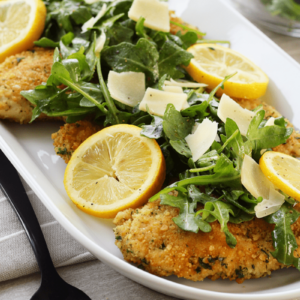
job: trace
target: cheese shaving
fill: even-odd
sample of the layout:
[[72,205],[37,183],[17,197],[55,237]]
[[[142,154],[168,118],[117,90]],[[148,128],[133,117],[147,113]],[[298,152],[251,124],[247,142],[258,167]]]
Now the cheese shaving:
[[181,111],[186,104],[187,102],[187,95],[184,93],[173,93],[159,90],[151,88],[147,88],[146,92],[142,101],[139,106],[139,109],[143,111],[147,111],[147,106],[149,111],[152,115],[163,116],[167,106],[170,103],[172,103],[177,111]]
[[133,107],[135,106],[142,100],[145,93],[145,74],[140,72],[128,72],[118,73],[110,70],[108,77],[108,81],[107,86],[111,95],[111,97],[126,105]]
[[224,94],[221,98],[220,103],[218,109],[218,117],[225,123],[227,118],[233,119],[239,128],[241,134],[245,136],[246,136],[248,129],[249,126],[251,121],[255,115],[255,113],[249,110],[243,108],[231,98]]
[[198,160],[210,147],[214,141],[217,134],[218,126],[217,122],[213,122],[206,118],[207,119],[204,119],[202,123],[196,125],[193,129],[193,133],[187,136],[185,139],[192,153],[192,158],[194,162]]

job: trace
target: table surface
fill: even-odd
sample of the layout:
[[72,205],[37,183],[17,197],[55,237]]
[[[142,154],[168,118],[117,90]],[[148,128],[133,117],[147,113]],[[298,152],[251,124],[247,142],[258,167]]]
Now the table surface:
[[[140,285],[121,275],[98,260],[89,262],[75,265],[58,269],[59,274],[69,283],[83,290],[94,300],[106,299],[109,300],[116,300],[120,299],[124,300],[139,299],[147,300],[154,299],[158,300],[163,299],[176,299],[156,292]],[[20,300],[29,299],[39,287],[40,281],[40,274],[34,274],[28,276],[0,283],[0,300],[5,300],[9,299]],[[261,30],[284,50],[300,63],[300,38],[293,38],[268,31],[258,26]]]

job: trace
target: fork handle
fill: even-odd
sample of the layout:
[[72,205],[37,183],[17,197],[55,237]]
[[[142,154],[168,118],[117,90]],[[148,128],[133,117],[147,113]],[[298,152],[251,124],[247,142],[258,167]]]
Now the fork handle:
[[43,234],[34,211],[29,200],[18,174],[14,167],[0,149],[0,188],[8,199],[23,226],[31,244],[43,277],[53,276],[52,275],[57,272],[54,266]]

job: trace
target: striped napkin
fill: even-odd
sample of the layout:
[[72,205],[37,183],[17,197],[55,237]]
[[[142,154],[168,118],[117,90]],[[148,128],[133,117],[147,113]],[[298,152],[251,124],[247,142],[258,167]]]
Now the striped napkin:
[[[33,251],[21,224],[15,213],[0,189],[0,277],[0,281],[8,280],[36,272],[39,270]],[[60,267],[83,262],[95,259],[90,253],[67,233],[53,217],[23,179],[21,178],[24,187],[39,221],[49,249],[55,267]]]

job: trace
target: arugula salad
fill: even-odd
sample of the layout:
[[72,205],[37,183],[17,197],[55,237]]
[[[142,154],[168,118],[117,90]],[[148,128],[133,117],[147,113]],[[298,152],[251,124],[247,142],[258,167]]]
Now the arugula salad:
[[[163,153],[166,163],[166,178],[163,190],[148,201],[154,201],[160,198],[161,204],[180,208],[180,214],[172,220],[183,230],[196,233],[200,231],[211,232],[211,222],[218,221],[230,247],[234,248],[237,242],[227,227],[228,222],[237,224],[254,219],[256,212],[256,207],[263,203],[263,197],[254,197],[245,187],[243,180],[243,159],[247,156],[257,163],[263,153],[287,141],[293,130],[286,127],[286,122],[283,117],[275,119],[274,124],[266,127],[265,112],[260,106],[256,109],[246,133],[242,135],[239,127],[233,119],[227,118],[224,123],[220,117],[220,100],[216,95],[217,90],[223,87],[224,83],[237,74],[228,74],[219,86],[209,92],[202,86],[192,87],[194,82],[185,69],[194,56],[185,49],[196,43],[230,43],[226,41],[209,41],[202,38],[205,34],[195,29],[171,20],[173,24],[183,29],[175,34],[155,30],[144,26],[145,19],[141,17],[136,23],[128,17],[128,12],[132,4],[132,0],[96,1],[56,0],[46,1],[47,13],[46,25],[42,38],[34,44],[38,46],[55,48],[53,66],[48,81],[32,90],[22,92],[23,96],[35,105],[31,122],[42,113],[52,117],[66,116],[66,122],[71,123],[87,118],[102,126],[106,126],[125,123],[135,125],[142,128],[141,135],[157,141]],[[139,109],[139,104],[132,107],[112,98],[107,85],[108,74],[112,70],[118,73],[131,72],[140,72],[145,74],[145,87],[162,91],[166,81],[173,81],[183,85],[183,91],[187,96],[188,107],[178,112],[173,103],[168,104],[163,115],[155,115],[146,107],[145,111]],[[297,245],[291,226],[300,215],[294,208],[295,200],[280,191],[284,201],[274,212],[264,217],[265,221],[276,226],[273,231],[273,243],[275,250],[272,254],[280,263],[296,266],[300,271],[300,260],[292,255]],[[208,149],[196,159],[192,153],[188,137],[196,132],[203,122],[209,122],[215,126],[217,133]],[[264,1],[265,4],[275,9],[275,1]],[[280,1],[276,1],[278,7]]]

